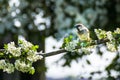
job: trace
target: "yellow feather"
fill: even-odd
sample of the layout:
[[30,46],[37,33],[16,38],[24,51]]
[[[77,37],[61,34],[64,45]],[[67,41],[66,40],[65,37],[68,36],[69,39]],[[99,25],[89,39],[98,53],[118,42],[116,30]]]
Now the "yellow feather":
[[81,41],[90,41],[90,37],[89,33],[79,34],[78,32],[78,35]]

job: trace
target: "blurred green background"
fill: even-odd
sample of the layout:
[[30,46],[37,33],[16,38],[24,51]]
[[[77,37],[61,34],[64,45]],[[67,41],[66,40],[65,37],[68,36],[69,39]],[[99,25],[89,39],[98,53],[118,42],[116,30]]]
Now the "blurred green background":
[[[63,35],[70,32],[74,25],[74,24],[78,23],[82,23],[88,27],[90,29],[92,38],[96,38],[93,32],[95,28],[99,28],[107,30],[114,30],[118,27],[120,27],[120,0],[0,0],[0,48],[2,49],[4,44],[14,40],[17,44],[18,36],[22,36],[26,39],[34,44],[38,44],[40,46],[39,51],[41,50],[45,51],[45,39],[50,36],[53,36],[55,39],[60,40],[60,38],[64,37]],[[0,70],[0,80],[45,80],[45,71],[47,70],[45,66],[45,60],[37,61],[34,65],[36,69],[36,73],[34,75],[30,75],[25,73],[23,73],[16,71],[15,73],[11,74],[4,73]],[[120,61],[119,55],[115,55],[117,56],[112,60],[111,64],[108,65],[105,70],[107,71],[108,75],[105,79],[104,77],[103,80],[115,80],[120,79]],[[65,66],[70,66],[70,63],[74,60],[81,58],[87,55],[79,55],[75,54],[73,57],[71,52],[70,54],[66,54],[62,57],[65,61],[66,62],[62,65]],[[119,75],[116,77],[111,76],[111,70],[113,70],[119,73]],[[95,54],[102,55],[102,52],[101,52],[98,47],[98,52]],[[102,73],[100,72],[94,72],[90,75],[98,74]]]

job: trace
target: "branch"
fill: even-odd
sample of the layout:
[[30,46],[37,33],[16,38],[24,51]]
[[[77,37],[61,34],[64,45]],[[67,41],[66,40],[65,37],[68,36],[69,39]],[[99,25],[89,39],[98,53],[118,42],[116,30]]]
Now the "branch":
[[[52,56],[66,52],[68,52],[68,51],[64,49],[60,49],[60,50],[55,51],[43,54],[40,53],[39,55],[43,55],[41,56],[46,57]],[[108,39],[103,39],[105,40],[102,39],[100,40],[95,40],[95,42],[92,42],[91,45],[101,44],[109,41]],[[76,46],[75,50],[76,49],[80,49],[82,47],[80,46]]]
[[62,49],[55,51],[43,54],[40,53],[40,55],[44,56],[42,57],[47,57],[59,54],[66,52],[68,52],[66,50]]
[[[64,49],[62,49],[55,51],[46,53],[44,54],[40,52],[37,54],[44,56],[42,57],[47,57],[52,56],[66,52],[68,52],[68,51]],[[90,46],[95,45],[96,45],[104,43],[110,41],[107,39],[102,40],[104,39],[100,40],[96,40],[90,44],[92,45]],[[76,46],[75,50],[76,49],[80,49],[82,47],[80,46]],[[4,49],[0,49],[0,52],[4,52],[5,50]]]
[[[40,52],[37,54],[44,56],[42,57],[47,57],[59,54],[66,52],[68,52],[66,50],[62,49],[55,51],[46,53],[44,54]],[[4,49],[0,49],[0,52],[4,52],[6,50]]]

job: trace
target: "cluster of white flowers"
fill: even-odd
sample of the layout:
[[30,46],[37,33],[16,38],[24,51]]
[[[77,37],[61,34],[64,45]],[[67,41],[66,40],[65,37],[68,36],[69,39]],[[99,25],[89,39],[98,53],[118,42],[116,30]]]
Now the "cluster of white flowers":
[[33,45],[33,44],[25,40],[19,40],[19,44],[22,49],[26,51],[31,49]]
[[108,42],[106,43],[108,50],[109,50],[113,52],[116,51],[115,44],[112,43],[114,42]]
[[4,67],[6,64],[5,60],[0,60],[0,69],[4,69]]
[[0,60],[0,69],[3,69],[3,72],[11,73],[14,72],[14,65],[8,62],[7,62],[3,59],[4,60]]
[[5,50],[7,50],[6,54],[10,53],[11,54],[16,57],[19,57],[21,54],[21,48],[19,46],[18,48],[16,47],[14,42],[11,42],[7,44],[7,49]]
[[117,50],[117,46],[118,44],[116,44],[116,40],[117,42],[118,43],[119,43],[119,39],[118,41],[115,39],[116,37],[119,38],[120,30],[120,28],[116,28],[118,29],[114,30],[114,32],[101,30],[102,29],[95,29],[95,32],[99,40],[100,39],[105,39],[105,38],[109,39],[109,42],[106,43],[106,45],[108,49],[108,50],[113,52]]
[[114,38],[111,31],[109,31],[105,34],[107,34],[107,37],[111,42]]
[[[95,29],[95,32],[99,40],[100,39],[108,38],[110,41],[114,39],[113,34],[111,31],[106,31],[99,29]],[[120,28],[118,28],[113,32],[116,34],[120,34]]]
[[28,50],[30,51],[26,54],[28,55],[27,58],[29,61],[36,62],[36,61],[41,59],[44,58],[40,55],[36,55],[39,53],[37,52],[32,50]]
[[88,54],[92,52],[90,48],[82,47],[81,50],[83,52],[86,54]]
[[[11,73],[14,72],[15,69],[22,72],[30,72],[28,73],[33,74],[35,71],[34,66],[33,68],[32,64],[37,61],[42,59],[44,57],[40,55],[39,55],[37,51],[38,47],[39,46],[34,45],[31,43],[25,40],[19,40],[18,47],[17,45],[16,47],[14,42],[11,42],[4,46],[5,51],[3,52],[2,52],[1,56],[3,56],[3,59],[0,60],[0,69],[4,71],[3,72]],[[12,64],[11,62],[12,60]]]
[[74,50],[77,45],[77,41],[75,40],[71,42],[70,42],[67,44],[66,45],[65,50],[72,52],[76,51]]
[[99,39],[103,39],[107,37],[106,32],[106,31],[100,29],[96,29],[94,30],[98,38]]
[[25,61],[17,60],[15,62],[15,68],[19,71],[23,72],[27,72],[34,71],[35,70],[33,66],[32,68],[32,63],[28,63],[28,65]]
[[14,65],[11,63],[6,63],[5,68],[2,70],[5,72],[10,73],[14,72]]
[[120,28],[117,28],[114,32],[114,33],[119,34],[120,34]]

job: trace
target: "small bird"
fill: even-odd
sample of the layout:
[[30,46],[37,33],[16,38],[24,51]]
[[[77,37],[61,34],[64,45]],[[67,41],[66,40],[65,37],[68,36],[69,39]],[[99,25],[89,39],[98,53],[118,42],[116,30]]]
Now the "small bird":
[[87,28],[82,24],[76,24],[75,27],[77,29],[77,33],[80,40],[81,41],[90,41],[90,34],[88,28]]

